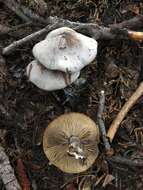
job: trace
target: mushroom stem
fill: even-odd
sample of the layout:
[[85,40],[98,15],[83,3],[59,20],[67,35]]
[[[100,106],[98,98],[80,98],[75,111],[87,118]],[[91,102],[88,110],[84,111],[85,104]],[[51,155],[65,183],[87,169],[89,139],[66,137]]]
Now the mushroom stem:
[[74,159],[85,159],[86,158],[84,153],[83,146],[79,138],[80,137],[72,136],[69,138],[69,148],[67,152],[68,152],[68,154],[74,157],[76,158]]

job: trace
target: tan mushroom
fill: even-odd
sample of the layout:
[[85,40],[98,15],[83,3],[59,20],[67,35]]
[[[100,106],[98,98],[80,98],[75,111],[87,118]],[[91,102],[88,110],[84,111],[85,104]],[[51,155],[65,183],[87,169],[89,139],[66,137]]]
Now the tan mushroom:
[[69,173],[79,173],[87,170],[94,162],[97,157],[99,152],[98,148],[99,138],[99,130],[97,126],[94,121],[87,116],[83,114],[79,113],[68,113],[60,116],[51,122],[46,129],[44,133],[43,141],[43,145],[44,151],[50,162],[50,163],[54,165],[64,172]]

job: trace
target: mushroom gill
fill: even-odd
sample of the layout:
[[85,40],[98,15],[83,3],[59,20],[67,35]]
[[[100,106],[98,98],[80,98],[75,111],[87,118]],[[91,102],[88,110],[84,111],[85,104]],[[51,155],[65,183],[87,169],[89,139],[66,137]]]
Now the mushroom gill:
[[60,169],[64,172],[69,173],[79,173],[84,171],[88,169],[94,162],[97,157],[99,152],[98,148],[99,138],[99,130],[97,126],[94,121],[87,116],[83,114],[79,113],[68,113],[60,116],[51,122],[46,129],[44,133],[43,141],[43,145],[44,151],[50,162],[50,163],[54,165]]

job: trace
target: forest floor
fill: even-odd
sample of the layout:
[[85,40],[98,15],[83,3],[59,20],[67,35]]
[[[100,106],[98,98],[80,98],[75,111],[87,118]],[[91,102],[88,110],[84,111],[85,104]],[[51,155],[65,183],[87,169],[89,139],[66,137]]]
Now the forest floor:
[[[63,90],[52,92],[46,92],[39,89],[29,82],[25,74],[25,69],[29,62],[33,59],[32,48],[36,41],[24,45],[9,55],[5,56],[5,64],[0,62],[0,141],[5,150],[16,173],[18,179],[20,174],[17,171],[17,159],[21,157],[32,189],[43,190],[58,190],[66,183],[64,174],[54,166],[48,165],[48,160],[43,152],[42,143],[43,130],[47,127],[48,123],[58,116],[66,112],[81,112],[86,114],[96,121],[100,90],[104,87],[106,98],[104,117],[105,125],[107,129],[122,107],[137,87],[141,78],[141,66],[143,58],[143,53],[142,42],[116,39],[117,40],[98,40],[98,54],[94,63],[83,69],[80,76],[83,80],[83,84],[77,87],[74,84]],[[73,21],[88,22],[98,23],[99,25],[108,26],[114,23],[118,23],[131,18],[139,14],[143,14],[143,5],[142,1],[128,0],[96,0],[73,0],[69,1],[63,0],[47,0],[47,9],[43,17],[55,16]],[[103,143],[100,143],[101,163],[95,163],[91,169],[83,175],[93,175],[95,178],[91,189],[102,190],[100,189],[127,190],[139,190],[143,189],[143,165],[136,166],[129,162],[116,162],[107,158],[104,151]],[[122,123],[111,145],[114,150],[114,155],[120,156],[130,161],[143,160],[143,98],[140,99],[129,112]],[[11,32],[0,35],[0,46],[5,47],[14,41],[22,38],[42,28],[39,24],[25,25],[24,21],[0,1],[0,24],[7,26],[13,29]],[[70,184],[74,184],[74,186],[64,186],[65,190],[76,190],[82,178],[80,173],[70,178]],[[103,183],[106,174],[110,174],[115,178],[104,187]],[[34,11],[36,11],[28,1],[21,1],[25,6],[29,6]],[[5,189],[4,184],[0,180],[0,189]],[[98,184],[95,183],[99,180]]]

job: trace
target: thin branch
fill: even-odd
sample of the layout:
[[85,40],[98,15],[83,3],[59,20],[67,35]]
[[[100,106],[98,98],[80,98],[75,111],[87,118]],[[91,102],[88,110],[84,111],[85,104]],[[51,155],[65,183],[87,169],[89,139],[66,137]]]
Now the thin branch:
[[128,32],[129,39],[130,38],[133,40],[138,41],[142,41],[143,39],[143,32],[129,31]]
[[[130,30],[127,29],[130,29],[142,27],[143,23],[143,15],[139,15],[141,16],[138,16],[123,22],[111,25],[109,27],[99,26],[98,24],[92,23],[86,23],[74,22],[56,17],[48,17],[47,22],[47,23],[52,24],[56,23],[60,23],[64,26],[66,26],[74,29],[86,35],[90,35],[93,38],[97,40],[100,39],[108,39],[106,40],[113,39],[131,39],[135,40],[135,39],[134,37],[133,39],[131,34],[133,34],[136,36],[140,35],[140,39],[139,40],[143,40],[143,32],[138,32]],[[136,39],[137,40],[139,39]]]
[[17,48],[22,45],[26,44],[26,43],[30,42],[38,37],[45,35],[50,31],[54,29],[58,28],[65,25],[69,27],[73,28],[77,30],[81,30],[86,29],[86,33],[88,29],[88,34],[90,33],[93,38],[108,38],[113,38],[114,35],[112,34],[108,28],[100,27],[98,25],[94,24],[87,24],[71,22],[67,20],[63,20],[62,18],[61,22],[58,22],[58,20],[54,20],[54,23],[51,19],[51,22],[54,24],[49,25],[44,28],[25,37],[24,38],[14,42],[3,49],[3,55],[7,55],[11,53]]
[[3,49],[3,54],[6,55],[10,54],[13,51],[18,47],[27,43],[33,40],[38,37],[45,35],[50,31],[59,27],[64,26],[72,28],[81,33],[88,35],[97,40],[100,39],[123,39],[130,39],[128,38],[135,40],[143,40],[143,32],[129,31],[126,29],[114,28],[110,29],[110,28],[91,23],[84,23],[74,22],[56,17],[50,17],[46,20],[49,24],[44,28],[24,38],[14,42],[8,46]]
[[125,29],[126,28],[111,28],[111,30],[109,30],[113,33],[112,34],[116,35],[116,38],[118,36],[122,39],[129,38],[127,39],[131,39],[135,41],[143,41],[143,32],[134,31]]
[[129,111],[132,107],[143,94],[143,83],[142,81],[136,90],[129,99],[124,105],[120,111],[117,116],[113,121],[107,133],[108,138],[109,136],[110,142],[112,142],[117,131],[121,123],[126,116]]
[[21,190],[21,188],[17,180],[15,174],[14,176],[14,171],[10,164],[9,159],[5,152],[4,153],[4,149],[0,146],[0,177],[2,180],[5,186],[6,190]]
[[102,90],[100,93],[100,97],[98,110],[97,117],[98,122],[101,134],[102,134],[102,137],[106,151],[107,154],[110,155],[108,154],[112,155],[109,153],[112,153],[110,145],[108,139],[106,135],[106,131],[104,122],[102,116],[104,111],[105,103],[105,92]]
[[14,51],[16,48],[20,46],[30,42],[35,39],[38,38],[38,37],[48,33],[50,31],[56,28],[57,28],[58,24],[54,24],[56,25],[52,25],[44,28],[40,30],[25,37],[17,41],[15,41],[11,44],[3,49],[2,53],[3,55],[7,55]]

